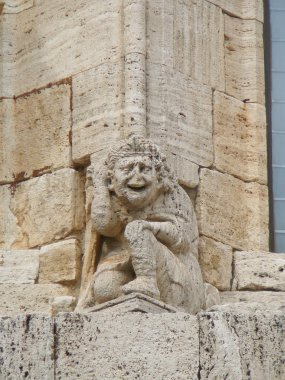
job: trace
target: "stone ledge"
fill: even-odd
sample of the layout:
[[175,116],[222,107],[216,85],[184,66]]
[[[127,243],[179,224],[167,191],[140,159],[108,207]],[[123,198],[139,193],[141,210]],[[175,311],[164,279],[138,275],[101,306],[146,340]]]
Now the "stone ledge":
[[[283,380],[285,375],[284,359],[285,353],[285,319],[284,312],[265,310],[241,309],[238,304],[234,310],[233,305],[218,307],[209,312],[201,312],[196,317],[181,312],[157,314],[134,311],[123,315],[115,315],[111,307],[100,313],[62,313],[55,317],[45,317],[39,314],[0,318],[0,379],[20,379],[25,378],[50,380],[55,379],[74,379],[115,380],[123,379],[128,380],[140,379],[147,380],[157,379],[162,380],[210,380],[227,378],[237,380]],[[140,301],[150,302],[142,297]]]
[[168,313],[175,313],[179,311],[173,307],[155,299],[143,294],[139,293],[132,293],[132,294],[124,296],[118,298],[93,307],[89,308],[84,311],[87,313],[92,313],[102,311],[107,311],[111,308],[120,313],[133,312],[138,312],[155,314]]

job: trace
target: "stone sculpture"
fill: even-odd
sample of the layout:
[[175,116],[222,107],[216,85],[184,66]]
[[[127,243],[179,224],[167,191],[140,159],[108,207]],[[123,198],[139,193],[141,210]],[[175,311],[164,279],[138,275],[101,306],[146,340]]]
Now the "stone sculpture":
[[175,179],[168,166],[165,158],[156,145],[149,140],[139,137],[133,137],[122,141],[116,146],[112,148],[106,161],[101,165],[99,170],[93,170],[93,183],[94,189],[91,213],[95,229],[102,237],[102,243],[99,255],[96,260],[98,264],[93,278],[93,290],[96,303],[102,303],[125,294],[136,292],[142,293],[167,303],[187,312],[195,313],[204,307],[205,300],[203,280],[197,258],[198,231],[195,214],[189,197]]

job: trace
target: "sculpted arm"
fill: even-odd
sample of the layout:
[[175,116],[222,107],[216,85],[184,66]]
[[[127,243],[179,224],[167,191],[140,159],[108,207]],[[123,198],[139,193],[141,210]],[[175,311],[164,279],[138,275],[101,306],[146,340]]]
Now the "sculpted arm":
[[93,175],[93,199],[92,203],[91,214],[95,229],[103,236],[115,236],[119,234],[122,228],[121,223],[119,218],[112,208],[111,197],[108,187],[107,170],[106,165],[103,164]]

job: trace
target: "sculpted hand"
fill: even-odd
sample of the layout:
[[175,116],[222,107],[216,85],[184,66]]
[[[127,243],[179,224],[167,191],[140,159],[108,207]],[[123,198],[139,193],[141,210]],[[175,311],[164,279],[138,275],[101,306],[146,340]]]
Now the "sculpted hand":
[[142,231],[145,230],[151,230],[151,223],[143,220],[137,220],[130,222],[126,227],[125,232],[125,236],[127,239],[127,240],[131,241],[141,235]]

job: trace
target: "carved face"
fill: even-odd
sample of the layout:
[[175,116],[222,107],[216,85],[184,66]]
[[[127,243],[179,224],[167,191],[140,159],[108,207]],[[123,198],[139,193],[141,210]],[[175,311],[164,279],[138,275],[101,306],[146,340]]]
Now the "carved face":
[[158,195],[160,190],[160,186],[159,184],[156,170],[151,160],[148,156],[143,156],[138,154],[133,156],[119,159],[115,164],[113,172],[110,173],[110,182],[109,189],[114,192],[121,201],[134,208],[139,209],[145,207],[154,201]]

